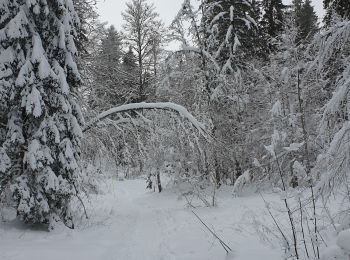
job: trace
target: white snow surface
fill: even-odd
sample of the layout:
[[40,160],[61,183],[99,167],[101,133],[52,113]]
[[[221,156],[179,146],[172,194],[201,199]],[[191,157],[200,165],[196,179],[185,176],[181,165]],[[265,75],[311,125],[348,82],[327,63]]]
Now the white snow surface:
[[337,239],[337,245],[347,253],[350,254],[350,228],[339,233],[339,235]]
[[[190,208],[185,206],[186,201],[177,197],[176,192],[165,189],[162,193],[154,193],[145,189],[145,180],[122,181],[110,180],[106,181],[107,192],[103,195],[95,195],[91,197],[87,209],[90,216],[89,220],[82,221],[75,230],[60,229],[50,232],[39,228],[29,227],[18,222],[6,223],[0,223],[0,260],[39,260],[43,259],[58,260],[120,260],[155,260],[159,259],[170,260],[184,260],[229,259],[252,260],[262,259],[277,260],[281,259],[281,253],[278,245],[265,244],[257,236],[251,221],[252,214],[256,214],[262,222],[265,218],[264,205],[258,196],[233,198],[230,194],[231,188],[225,187],[218,194],[218,206],[213,208],[199,208],[193,209],[210,228],[214,230],[220,238],[232,248],[234,252],[228,257],[219,243],[199,222],[192,213]],[[268,199],[277,199],[272,196],[266,195]]]

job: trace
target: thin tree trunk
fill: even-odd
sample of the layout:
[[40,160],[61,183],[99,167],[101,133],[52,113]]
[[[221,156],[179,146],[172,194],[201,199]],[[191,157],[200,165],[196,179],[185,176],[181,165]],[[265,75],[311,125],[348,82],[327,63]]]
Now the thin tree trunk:
[[311,169],[310,158],[309,154],[308,141],[308,136],[306,128],[305,115],[305,113],[303,105],[304,102],[302,98],[301,82],[300,75],[300,70],[298,70],[297,78],[298,98],[299,111],[301,115],[301,122],[303,135],[304,147],[305,154],[306,170],[307,175],[309,176]]
[[158,168],[157,171],[157,176],[156,174],[157,184],[159,194],[161,191],[162,193],[162,188],[160,176],[160,172]]
[[[293,242],[295,253],[296,259],[299,259],[298,248],[297,241],[297,237],[295,225],[291,209],[290,208],[288,203],[287,198],[284,199],[285,206],[287,210],[288,215],[291,227],[292,228]],[[278,169],[282,183],[284,193],[285,192],[287,191],[284,179],[283,178],[282,170],[278,159],[276,156],[276,161],[278,168]]]

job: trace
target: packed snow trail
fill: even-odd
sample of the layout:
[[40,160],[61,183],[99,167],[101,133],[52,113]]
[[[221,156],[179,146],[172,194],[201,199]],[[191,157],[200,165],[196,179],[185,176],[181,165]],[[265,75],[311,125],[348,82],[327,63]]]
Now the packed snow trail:
[[[0,260],[39,260],[43,259],[58,260],[164,260],[215,260],[226,259],[226,253],[215,238],[202,226],[189,209],[185,207],[186,202],[177,198],[174,192],[166,191],[161,194],[145,191],[145,180],[133,180],[120,182],[112,181],[108,183],[111,192],[104,195],[99,195],[92,198],[89,208],[90,219],[84,222],[75,230],[62,230],[49,233],[44,230],[34,230],[18,223],[0,223]],[[263,204],[257,196],[245,198],[233,198],[227,194],[221,194],[218,208],[199,208],[194,210],[234,251],[235,259],[244,260],[255,260],[259,259],[280,260],[281,256],[277,245],[273,248],[261,242],[253,229],[251,219],[253,210],[259,216],[259,210],[263,210]]]

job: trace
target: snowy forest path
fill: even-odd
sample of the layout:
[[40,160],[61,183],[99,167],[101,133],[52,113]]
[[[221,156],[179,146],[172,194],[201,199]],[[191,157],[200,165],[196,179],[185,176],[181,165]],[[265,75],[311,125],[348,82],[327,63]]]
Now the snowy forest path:
[[118,212],[113,223],[118,223],[122,219],[124,223],[114,225],[117,230],[116,235],[116,244],[110,248],[112,251],[117,248],[115,255],[110,252],[106,252],[107,260],[110,255],[119,256],[111,259],[176,259],[171,251],[164,242],[165,237],[167,232],[165,227],[169,226],[167,222],[172,219],[170,210],[157,207],[157,205],[153,205],[152,201],[146,198],[157,194],[145,192],[145,182],[138,180],[134,181],[128,181],[119,183],[117,190],[117,202],[118,206],[116,210]]
[[[115,210],[116,214],[113,221],[113,225],[116,232],[115,237],[116,245],[110,249],[116,253],[105,252],[109,255],[119,256],[105,259],[160,260],[215,260],[226,259],[224,251],[216,240],[199,222],[192,213],[190,208],[185,208],[186,200],[179,200],[174,192],[165,190],[160,194],[145,190],[146,183],[142,180],[129,180],[117,183],[115,189],[116,193]],[[219,208],[200,208],[194,209],[219,236],[233,248],[237,259],[246,260],[267,259],[271,260],[280,259],[280,254],[261,242],[252,225],[253,214],[263,221],[268,219],[258,213],[265,208],[258,197],[240,198],[232,199],[227,189],[219,200]]]
[[117,189],[118,213],[115,220],[129,218],[128,223],[131,219],[132,224],[127,231],[118,232],[118,236],[128,241],[128,246],[124,247],[125,250],[117,252],[121,259],[148,259],[171,260],[179,259],[176,253],[176,249],[171,241],[171,237],[175,235],[177,231],[184,219],[184,216],[177,216],[180,214],[189,215],[185,218],[190,218],[195,225],[194,218],[187,212],[183,212],[183,204],[178,205],[170,202],[173,198],[172,194],[164,193],[160,195],[149,191],[145,191],[145,181],[136,180],[134,181],[126,181],[119,184]]
[[[145,189],[146,184],[144,180],[130,180],[122,181],[108,180],[104,188],[104,194],[92,195],[90,203],[86,204],[90,219],[84,220],[73,231],[65,229],[48,233],[44,230],[34,230],[17,223],[10,224],[0,223],[0,260],[63,260],[196,260],[224,260],[226,256],[225,252],[217,241],[199,222],[192,213],[190,208],[185,207],[186,201],[178,198],[175,192],[166,189],[161,193],[155,193]],[[196,213],[235,251],[236,259],[247,260],[265,259],[274,260],[280,260],[280,252],[262,244],[252,226],[251,217],[254,213],[263,222],[265,217],[258,214],[264,207],[257,196],[242,198],[233,198],[228,191],[218,195],[219,206],[215,208],[195,208]]]

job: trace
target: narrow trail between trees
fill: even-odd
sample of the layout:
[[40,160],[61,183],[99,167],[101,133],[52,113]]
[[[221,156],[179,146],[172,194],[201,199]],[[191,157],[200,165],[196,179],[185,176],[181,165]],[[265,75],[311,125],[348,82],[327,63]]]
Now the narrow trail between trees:
[[[17,223],[0,223],[0,260],[39,260],[43,259],[58,260],[144,260],[215,260],[226,259],[226,253],[215,238],[203,227],[191,212],[190,208],[185,207],[186,201],[180,198],[172,191],[165,191],[160,194],[146,191],[144,180],[131,180],[127,181],[111,181],[106,184],[109,190],[106,194],[93,196],[87,208],[91,219],[81,222],[77,229],[72,231],[64,229],[49,233],[43,230],[34,230]],[[263,204],[257,196],[242,198],[232,198],[227,187],[227,192],[223,191],[218,198],[219,205],[215,208],[199,208],[195,210],[198,214],[234,251],[235,259],[246,260],[268,259],[273,260],[282,259],[277,245],[272,246],[265,243],[258,237],[252,224],[254,215],[261,221],[269,218],[263,214]]]

